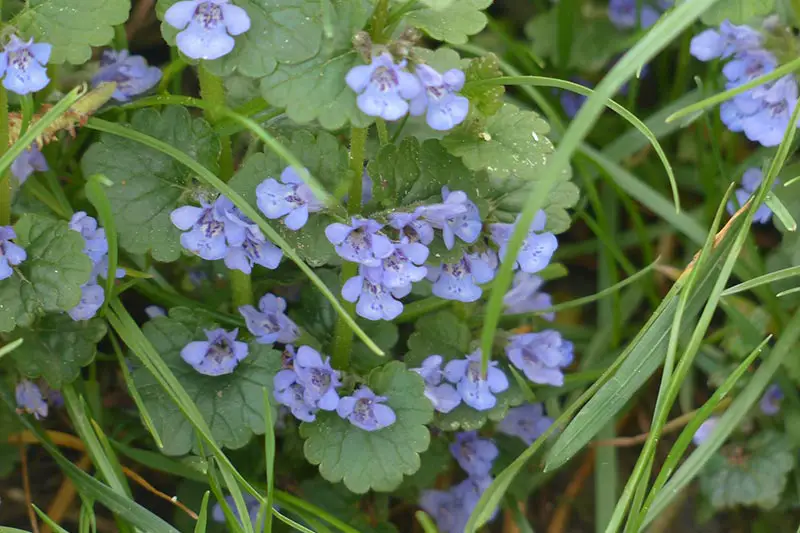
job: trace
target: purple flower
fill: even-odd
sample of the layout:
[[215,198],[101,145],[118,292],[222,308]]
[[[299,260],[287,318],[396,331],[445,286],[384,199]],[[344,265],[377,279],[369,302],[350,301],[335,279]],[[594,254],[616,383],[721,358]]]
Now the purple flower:
[[224,259],[225,265],[230,269],[239,270],[249,275],[252,271],[253,265],[257,264],[272,270],[276,269],[279,265],[283,255],[283,251],[266,238],[258,226],[248,221],[230,217],[231,222],[242,227],[244,231],[240,238],[234,240],[228,239],[229,247]]
[[[742,187],[735,190],[735,195],[736,201],[729,201],[726,207],[729,214],[733,215],[736,211],[748,201],[757,191],[763,178],[763,172],[758,168],[750,168],[743,174],[741,183]],[[766,204],[762,204],[755,212],[753,220],[756,223],[764,224],[769,222],[772,216],[772,211]],[[777,181],[773,184],[773,188],[778,183]]]
[[449,382],[456,384],[456,388],[465,403],[477,410],[487,410],[493,408],[496,403],[495,394],[505,391],[509,385],[507,378],[503,372],[497,367],[498,363],[490,360],[486,378],[481,376],[481,351],[477,350],[463,359],[450,361],[445,365],[444,376]]
[[248,347],[246,343],[237,341],[238,329],[228,332],[221,328],[212,330],[204,330],[208,341],[194,341],[187,344],[181,351],[181,356],[184,361],[192,366],[197,372],[209,376],[218,376],[232,373],[241,361],[248,356]]
[[487,283],[493,279],[498,264],[497,257],[493,250],[487,249],[480,253],[466,253],[459,262],[449,264],[445,263],[438,267],[429,269],[428,278],[433,282],[432,291],[434,295],[444,299],[466,302],[472,302],[478,300],[482,294],[482,289],[477,285]]
[[49,60],[52,47],[46,43],[34,43],[32,38],[25,42],[21,41],[16,35],[12,35],[9,42],[0,55],[0,76],[5,75],[3,82],[5,88],[20,95],[24,95],[43,89],[49,82],[45,65]]
[[367,266],[379,266],[383,260],[393,253],[394,247],[390,240],[384,235],[378,232],[383,228],[383,225],[371,219],[365,219],[353,217],[350,226],[339,223],[333,223],[326,227],[325,232],[327,238],[335,247],[337,253],[344,259]]
[[443,239],[448,250],[453,248],[456,236],[466,243],[474,243],[478,238],[482,228],[482,224],[478,208],[463,191],[451,191],[446,187],[442,187],[443,204],[435,204],[431,206],[426,206],[419,209],[420,214],[428,220],[432,226],[443,231]]
[[336,389],[342,385],[339,376],[339,372],[333,369],[330,364],[330,358],[323,359],[317,351],[307,346],[300,346],[294,359],[294,371],[297,376],[297,380],[304,388],[303,394],[306,405],[315,409],[330,411],[336,410],[340,400]]
[[638,24],[643,29],[649,28],[655,24],[660,17],[660,13],[651,6],[642,3],[640,11],[637,0],[610,0],[608,14],[611,21],[618,29],[631,29],[637,27],[637,12],[638,14]]
[[401,240],[405,239],[407,242],[414,243],[418,242],[427,246],[433,241],[434,235],[434,229],[430,224],[421,218],[420,209],[417,209],[414,214],[404,213],[392,213],[388,215],[389,225],[399,231],[401,236]]
[[507,435],[519,437],[529,446],[548,429],[552,425],[553,421],[548,417],[544,416],[543,407],[541,403],[529,403],[521,406],[509,409],[507,415],[497,426],[497,431]]
[[186,249],[206,260],[215,260],[224,258],[228,250],[225,234],[226,228],[233,224],[212,205],[203,203],[202,207],[186,206],[175,209],[170,215],[170,219],[175,226],[184,232],[181,236],[181,245]]
[[463,533],[466,529],[466,525],[472,510],[463,507],[465,502],[452,489],[447,491],[433,490],[426,490],[422,492],[419,504],[421,508],[435,520],[438,531],[442,533]]
[[700,446],[703,442],[707,440],[714,430],[719,421],[719,417],[710,417],[701,424],[695,433],[692,440],[696,446]]
[[[585,101],[586,101],[587,97],[581,94],[565,89],[557,91],[560,93],[560,103],[566,115],[570,118],[574,118]],[[578,76],[570,77],[572,82],[591,88],[594,84],[583,78]]]
[[406,242],[394,243],[394,251],[377,266],[364,268],[364,273],[373,283],[382,285],[390,290],[407,289],[411,287],[412,283],[422,280],[427,275],[427,267],[421,266],[429,256],[429,249],[421,243]]
[[316,412],[318,409],[307,404],[305,400],[305,387],[301,384],[295,371],[291,369],[283,369],[276,374],[273,381],[274,385],[274,389],[273,396],[280,404],[288,407],[293,415],[298,419],[305,422],[313,422],[316,418]]
[[719,31],[711,29],[706,30],[694,37],[691,42],[690,49],[690,54],[702,61],[708,61],[718,58],[728,58],[736,53],[760,48],[763,39],[760,33],[745,25],[737,26],[726,20],[720,26]]
[[268,219],[276,219],[285,216],[284,223],[291,230],[298,230],[306,224],[310,212],[319,212],[323,206],[316,198],[310,188],[305,184],[291,167],[286,167],[280,177],[281,183],[272,178],[265,179],[256,189],[257,205]]
[[177,34],[176,43],[181,52],[193,59],[204,59],[211,60],[219,58],[231,52],[236,44],[232,36],[240,35],[250,29],[250,18],[244,9],[228,3],[228,0],[189,0],[175,3],[165,12],[164,21],[168,24],[183,31]]
[[530,381],[540,384],[547,384],[560,387],[564,382],[563,368],[568,367],[573,361],[573,344],[563,339],[560,333],[554,330],[545,330],[537,333],[530,333],[512,336],[506,348],[506,353],[512,364],[522,371]]
[[96,87],[103,82],[116,82],[116,88],[111,98],[121,102],[129,101],[133,97],[146,92],[155,86],[161,78],[162,74],[158,67],[150,66],[142,56],[132,55],[126,50],[117,51],[113,50],[105,50],[101,58],[99,71],[92,77],[92,86]]
[[[503,300],[506,314],[518,314],[535,312],[552,307],[552,299],[550,295],[539,291],[543,283],[542,279],[535,275],[519,271],[515,273],[511,289],[505,295]],[[553,321],[555,317],[555,313],[549,312],[540,315],[546,320]]]
[[415,67],[415,72],[423,88],[416,97],[410,101],[410,115],[419,116],[426,112],[426,120],[430,127],[439,131],[447,131],[464,121],[469,111],[469,99],[455,93],[463,88],[466,76],[462,70],[452,69],[442,74],[427,65],[421,64]]
[[[548,265],[558,245],[556,237],[551,232],[544,232],[547,217],[541,209],[536,215],[530,227],[527,235],[515,259],[514,269],[518,268],[527,273],[535,273],[540,271]],[[505,262],[508,243],[517,223],[512,224],[495,223],[490,225],[491,238],[499,247],[500,260]]]
[[40,150],[38,144],[34,143],[27,149],[20,154],[14,161],[11,166],[11,172],[17,179],[20,185],[24,184],[30,175],[35,171],[43,172],[49,169],[47,162]]
[[780,387],[776,384],[772,384],[766,391],[762,397],[759,404],[761,410],[765,415],[772,416],[776,415],[780,410],[784,395]]
[[366,272],[366,267],[361,266],[359,274],[346,281],[341,290],[342,297],[348,302],[357,302],[356,311],[358,315],[371,320],[392,320],[401,314],[403,308],[402,303],[395,299],[407,295],[411,288],[410,286],[399,288],[393,290],[380,283],[373,282]]
[[255,336],[258,343],[265,344],[271,344],[275,342],[286,344],[290,343],[297,339],[299,335],[298,326],[285,314],[286,304],[284,299],[268,293],[259,300],[259,310],[250,305],[241,306],[238,310],[245,319],[248,330]]
[[388,398],[375,395],[369,387],[363,385],[350,396],[341,398],[336,410],[340,417],[348,420],[355,426],[366,431],[374,431],[382,429],[395,423],[397,417],[391,407],[383,404]]
[[68,311],[69,316],[75,321],[85,321],[93,318],[104,303],[105,292],[103,287],[95,283],[88,283],[81,286],[81,298],[79,303],[74,307]]
[[48,405],[43,396],[38,386],[29,380],[24,380],[17,384],[15,392],[16,402],[20,411],[32,414],[38,420],[48,417]]
[[24,249],[11,241],[11,239],[16,239],[16,234],[12,226],[0,226],[0,281],[9,278],[13,272],[12,266],[18,265],[26,259],[27,255]]
[[456,441],[450,445],[450,451],[460,466],[469,476],[484,477],[488,476],[491,470],[493,462],[499,454],[498,448],[492,440],[479,438],[477,431],[456,433]]
[[422,377],[425,383],[425,395],[432,403],[436,411],[446,413],[451,411],[461,403],[461,396],[451,384],[447,383],[443,383],[444,376],[441,367],[443,360],[442,355],[431,355],[424,360],[420,368],[411,369]]
[[370,65],[360,65],[352,68],[346,76],[346,84],[358,94],[357,105],[367,115],[382,118],[386,120],[396,120],[406,115],[409,109],[408,101],[414,98],[421,92],[422,88],[417,78],[402,69],[407,65],[405,60],[395,65],[390,54],[384,53],[379,56],[374,57]]

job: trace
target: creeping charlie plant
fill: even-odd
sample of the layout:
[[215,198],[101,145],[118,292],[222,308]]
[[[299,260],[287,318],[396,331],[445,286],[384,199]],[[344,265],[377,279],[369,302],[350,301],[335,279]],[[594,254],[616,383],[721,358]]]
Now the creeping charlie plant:
[[[740,508],[755,510],[760,531],[795,531],[797,521],[800,315],[795,285],[800,262],[795,220],[800,216],[794,136],[797,124],[800,6],[795,0],[494,0],[31,0],[1,5],[0,61],[0,530],[58,524],[67,531],[220,532],[304,531],[387,532],[565,531],[587,478],[595,470],[595,523],[574,531],[639,532],[679,514],[739,532]],[[574,470],[565,495],[556,469]],[[63,453],[69,448],[84,454],[76,469]],[[696,479],[701,498],[681,498]]]

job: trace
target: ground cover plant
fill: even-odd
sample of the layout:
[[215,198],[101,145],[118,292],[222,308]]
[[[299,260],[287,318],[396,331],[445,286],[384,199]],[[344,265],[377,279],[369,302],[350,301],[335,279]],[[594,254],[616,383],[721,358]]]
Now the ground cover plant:
[[800,531],[800,304],[798,297],[800,184],[797,150],[800,2],[791,0],[162,0],[4,0],[0,10],[0,533],[37,532],[521,532]]

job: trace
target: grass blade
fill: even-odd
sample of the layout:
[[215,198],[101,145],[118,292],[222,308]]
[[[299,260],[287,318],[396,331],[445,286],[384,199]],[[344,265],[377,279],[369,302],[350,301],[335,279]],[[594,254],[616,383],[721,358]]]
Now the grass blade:
[[757,277],[729,288],[722,292],[722,296],[728,296],[749,290],[759,286],[775,282],[800,275],[800,266],[796,266],[783,269]]
[[24,341],[23,337],[11,342],[1,347],[0,348],[0,359],[20,346]]
[[[666,357],[669,336],[678,305],[678,297],[686,279],[676,283],[639,333],[619,357],[624,360],[614,378],[595,395],[561,434],[547,456],[545,470],[551,470],[559,467],[582,449],[613,417],[656,370]],[[698,312],[711,291],[724,260],[732,245],[732,239],[724,239],[711,254],[707,267],[699,269],[697,286],[687,301],[682,327],[686,327]]]
[[274,468],[276,451],[274,427],[272,419],[272,409],[268,391],[263,388],[263,395],[265,418],[265,455],[267,487],[267,491],[265,513],[265,519],[263,531],[266,533],[271,533],[272,528],[274,490]]
[[207,528],[208,512],[208,506],[210,491],[206,491],[203,497],[200,510],[198,514],[198,521],[197,521],[194,529],[194,533],[205,533]]
[[797,230],[797,224],[789,210],[777,196],[770,192],[767,194],[765,202],[768,207],[772,210],[775,217],[786,227],[787,231],[793,232]]
[[43,511],[33,504],[31,504],[34,510],[43,522],[44,522],[57,533],[69,533],[69,531],[63,528],[56,523]]
[[421,510],[419,510],[415,513],[415,517],[424,532],[425,533],[439,533],[437,528],[433,521],[428,514]]
[[85,186],[85,194],[97,211],[101,223],[105,230],[108,246],[108,267],[105,282],[105,292],[107,296],[103,305],[104,310],[107,306],[113,292],[119,256],[118,245],[118,238],[113,215],[113,210],[105,192],[104,188],[114,184],[102,175],[89,176]]
[[304,262],[291,245],[286,242],[249,203],[210,171],[190,156],[166,143],[150,136],[120,125],[95,118],[91,118],[87,124],[89,128],[126,138],[143,144],[168,155],[195,172],[197,176],[232,201],[235,206],[241,210],[243,214],[255,222],[264,233],[298,266],[314,285],[329,301],[339,315],[353,330],[370,350],[381,356],[386,355],[356,323],[353,317],[349,315],[341,303],[325,284],[308,265]]

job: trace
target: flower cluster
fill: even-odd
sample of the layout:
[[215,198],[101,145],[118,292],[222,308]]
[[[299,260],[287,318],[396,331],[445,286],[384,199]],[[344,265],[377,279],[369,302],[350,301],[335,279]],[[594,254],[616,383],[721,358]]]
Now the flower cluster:
[[13,34],[0,55],[0,76],[4,76],[2,85],[7,89],[19,95],[25,95],[42,89],[50,82],[45,66],[49,60],[52,48],[51,44],[43,43],[34,43],[32,38],[26,42],[19,39],[16,35]]
[[16,234],[12,226],[0,226],[0,281],[9,278],[13,272],[12,266],[17,266],[27,258],[27,254],[23,248],[11,241],[12,239],[16,239]]
[[[556,237],[551,232],[545,232],[546,216],[544,212],[540,210],[536,214],[525,239],[515,259],[514,268],[530,274],[539,272],[548,265],[558,245]],[[499,247],[500,260],[505,262],[508,241],[515,230],[516,222],[513,224],[505,224],[499,223],[491,224],[490,228],[492,241]]]
[[[84,240],[84,246],[83,253],[91,259],[93,266],[89,280],[81,288],[82,293],[80,302],[67,312],[74,321],[84,321],[93,318],[104,302],[105,296],[104,288],[99,283],[98,278],[106,279],[108,272],[108,243],[104,229],[99,227],[96,219],[81,211],[74,214],[71,218],[69,225],[70,229],[81,234]],[[118,268],[114,274],[117,279],[125,276],[125,269]]]
[[207,341],[191,341],[180,351],[181,358],[201,374],[209,376],[218,376],[232,373],[241,361],[247,357],[249,349],[247,344],[236,340],[238,333],[238,328],[230,332],[221,329],[205,330]]
[[282,405],[286,406],[296,418],[305,422],[313,422],[319,410],[334,412],[355,426],[366,431],[375,431],[391,425],[396,421],[396,415],[390,407],[384,404],[388,398],[376,395],[369,387],[363,385],[350,396],[340,397],[337,391],[342,385],[340,373],[331,367],[329,358],[323,359],[319,352],[307,346],[302,346],[295,352],[292,346],[288,346],[284,356],[284,367],[274,378],[274,397]]
[[553,421],[544,415],[544,409],[542,403],[529,403],[518,407],[510,408],[504,419],[499,422],[497,426],[497,431],[507,435],[517,437],[524,441],[527,445],[531,445],[539,437],[552,425]]
[[469,100],[457,93],[464,87],[465,75],[461,70],[453,69],[441,74],[426,64],[416,64],[413,74],[405,70],[407,63],[406,59],[396,64],[390,54],[385,52],[374,57],[369,65],[360,65],[351,69],[346,76],[346,84],[358,94],[357,105],[367,115],[392,121],[397,120],[409,113],[413,116],[425,115],[430,128],[441,131],[447,131],[464,121],[469,111]]
[[231,4],[226,0],[189,0],[176,2],[165,12],[164,21],[172,27],[181,30],[176,37],[176,43],[180,51],[189,58],[211,60],[220,58],[233,50],[235,42],[232,36],[243,34],[250,29],[251,21],[246,11],[242,8]]
[[456,434],[456,441],[450,445],[450,451],[458,464],[469,475],[465,480],[446,491],[434,490],[425,490],[421,495],[419,505],[436,521],[438,530],[444,533],[462,533],[483,492],[490,486],[492,479],[490,474],[494,461],[499,455],[498,448],[492,440],[480,438],[475,430]]
[[[721,104],[720,113],[722,121],[733,132],[744,132],[748,139],[769,147],[778,145],[782,140],[798,98],[798,88],[796,78],[790,74],[748,90]],[[737,26],[725,20],[718,30],[709,29],[694,37],[691,43],[691,54],[704,62],[719,58],[729,60],[723,68],[727,89],[736,88],[776,69],[779,62],[773,53],[764,48],[764,37],[760,32],[747,26]]]
[[517,335],[511,337],[505,350],[508,358],[514,366],[521,370],[530,381],[539,384],[546,384],[554,386],[562,386],[564,382],[563,369],[571,364],[573,359],[573,344],[562,338],[561,334],[554,330],[545,330],[540,332]]
[[260,228],[236,208],[228,198],[220,196],[211,204],[201,202],[201,207],[185,206],[175,209],[169,217],[175,226],[184,232],[181,236],[181,243],[184,248],[206,260],[224,259],[226,267],[250,274],[255,264],[271,269],[277,268],[283,255],[282,251],[264,236]]
[[[729,201],[726,207],[728,213],[732,215],[750,199],[757,191],[763,178],[763,172],[758,168],[750,168],[743,174],[741,182],[741,188],[735,190],[735,203],[733,200]],[[753,218],[753,223],[766,224],[771,220],[772,214],[772,210],[766,204],[762,204],[756,211]],[[773,187],[778,184],[777,180],[773,185]]]
[[132,55],[126,50],[117,51],[111,50],[105,50],[101,58],[99,71],[92,77],[92,86],[95,87],[104,82],[115,82],[116,86],[112,98],[121,102],[127,102],[133,97],[145,93],[153,87],[160,81],[162,74],[158,67],[148,66],[147,62],[142,56]]
[[655,5],[651,5],[645,1],[639,0],[610,0],[609,4],[608,13],[610,21],[619,29],[631,29],[639,27],[646,29],[654,25],[661,16],[661,12],[672,6],[673,0],[659,0]]

